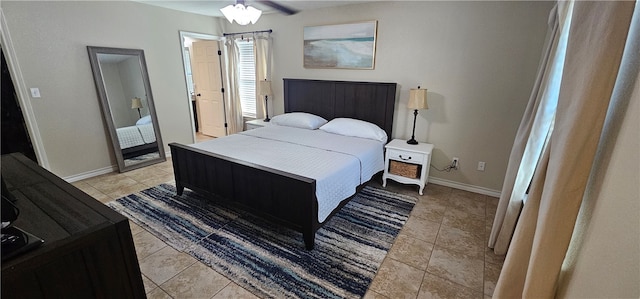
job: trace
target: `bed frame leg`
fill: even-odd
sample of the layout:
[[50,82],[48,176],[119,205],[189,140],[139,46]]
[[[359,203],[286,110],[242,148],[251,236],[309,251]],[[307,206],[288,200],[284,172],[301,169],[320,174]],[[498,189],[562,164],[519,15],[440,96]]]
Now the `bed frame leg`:
[[184,186],[180,185],[181,184],[176,184],[177,195],[180,196],[182,195],[184,190]]
[[303,236],[306,250],[310,250],[309,251],[314,249],[315,241],[315,233],[303,233]]

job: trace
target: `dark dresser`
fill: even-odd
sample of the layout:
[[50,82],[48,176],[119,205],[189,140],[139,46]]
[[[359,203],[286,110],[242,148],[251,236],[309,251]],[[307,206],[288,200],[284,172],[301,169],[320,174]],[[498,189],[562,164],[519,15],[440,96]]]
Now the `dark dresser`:
[[2,155],[1,162],[2,177],[9,191],[16,199],[15,204],[21,213],[13,225],[44,240],[43,244],[36,248],[2,262],[1,277],[1,298],[146,298],[140,270],[128,221],[125,217],[117,213],[80,190],[39,166],[21,154]]

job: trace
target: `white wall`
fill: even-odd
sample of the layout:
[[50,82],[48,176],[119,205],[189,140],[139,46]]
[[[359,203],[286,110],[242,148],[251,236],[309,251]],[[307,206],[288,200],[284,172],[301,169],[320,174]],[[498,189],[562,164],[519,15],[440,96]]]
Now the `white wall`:
[[[419,86],[428,89],[429,110],[419,111],[415,139],[435,144],[432,164],[443,169],[455,155],[460,158],[460,170],[446,174],[432,170],[430,175],[438,178],[498,192],[501,188],[514,136],[530,94],[547,30],[547,17],[554,2],[417,1],[396,1],[354,5],[300,12],[291,16],[276,14],[264,15],[255,26],[228,26],[228,32],[273,29],[274,51],[273,81],[275,114],[283,113],[282,78],[299,78],[391,82],[398,83],[399,92],[394,119],[393,137],[407,139],[411,137],[413,112],[406,108],[409,89]],[[302,64],[303,26],[346,23],[365,20],[378,20],[376,61],[374,70],[351,70],[305,69]],[[486,171],[475,171],[478,161],[486,161]]]
[[51,171],[62,177],[75,176],[116,165],[115,157],[99,104],[86,46],[98,46],[143,49],[145,56],[163,141],[188,143],[192,141],[191,123],[189,119],[189,107],[182,63],[179,30],[214,34],[219,34],[217,22],[214,18],[169,10],[129,1],[1,1],[0,4],[8,26],[2,29],[10,33],[17,60],[10,63],[18,63],[27,88],[39,87],[42,97],[38,99],[29,99],[33,109]]

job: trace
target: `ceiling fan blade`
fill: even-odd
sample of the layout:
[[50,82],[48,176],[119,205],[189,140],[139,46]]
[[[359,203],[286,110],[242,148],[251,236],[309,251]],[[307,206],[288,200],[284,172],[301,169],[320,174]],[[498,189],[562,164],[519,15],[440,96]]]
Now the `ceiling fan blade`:
[[298,10],[297,10],[284,6],[273,1],[267,0],[258,0],[254,1],[275,9],[283,13],[288,15],[292,15],[298,13]]

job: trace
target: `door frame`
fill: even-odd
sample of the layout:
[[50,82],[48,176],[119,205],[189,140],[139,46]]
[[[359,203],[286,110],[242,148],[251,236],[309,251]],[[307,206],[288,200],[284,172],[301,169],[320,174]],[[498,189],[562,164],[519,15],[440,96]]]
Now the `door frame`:
[[41,135],[38,128],[36,118],[30,100],[31,98],[29,93],[19,64],[4,13],[0,8],[0,25],[1,45],[14,86],[20,107],[22,111],[26,127],[34,149],[39,165],[45,169],[50,170],[50,165],[43,144]]
[[[198,40],[214,40],[219,42],[223,41],[223,38],[215,35],[194,32],[186,31],[179,31],[180,43],[179,42],[180,47],[183,66],[183,72],[185,83],[186,96],[185,98],[187,101],[189,109],[189,115],[190,123],[192,130],[192,143],[196,143],[196,133],[194,119],[193,115],[194,115],[193,107],[191,102],[191,98],[189,94],[189,88],[187,79],[186,68],[186,62],[184,58],[184,50],[186,38],[190,38]],[[222,74],[224,73],[222,70],[225,68],[224,59],[222,59],[220,64]],[[221,78],[223,86],[225,85],[224,74]],[[223,94],[223,102],[225,101],[224,92]],[[226,111],[224,111],[225,119],[226,117]],[[222,50],[222,47],[219,49]]]

